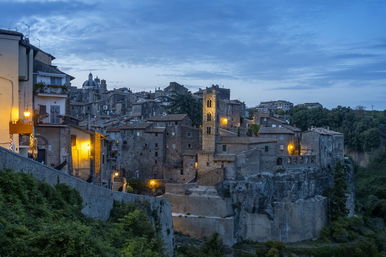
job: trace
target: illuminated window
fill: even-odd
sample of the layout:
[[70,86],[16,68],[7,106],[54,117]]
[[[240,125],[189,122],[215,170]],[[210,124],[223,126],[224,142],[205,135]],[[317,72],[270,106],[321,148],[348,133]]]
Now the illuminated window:
[[210,107],[208,108],[212,107],[212,100],[208,99],[207,102],[207,107]]
[[208,113],[207,116],[207,121],[211,121],[212,120],[211,117],[211,113]]

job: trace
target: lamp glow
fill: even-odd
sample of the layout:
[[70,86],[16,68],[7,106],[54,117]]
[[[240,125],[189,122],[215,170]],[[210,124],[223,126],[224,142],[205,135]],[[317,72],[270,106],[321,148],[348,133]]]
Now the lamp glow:
[[27,110],[26,109],[23,113],[25,118],[27,118],[31,117],[31,111]]
[[292,155],[295,149],[295,148],[294,144],[290,143],[289,145],[288,143],[287,149],[289,154]]

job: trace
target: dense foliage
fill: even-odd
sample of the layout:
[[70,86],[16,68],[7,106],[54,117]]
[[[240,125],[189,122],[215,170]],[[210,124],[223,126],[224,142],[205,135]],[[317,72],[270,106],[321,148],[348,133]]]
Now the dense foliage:
[[225,250],[222,242],[217,233],[215,233],[207,240],[205,242],[202,247],[194,247],[182,246],[177,249],[177,257],[203,257],[201,256],[210,257],[223,257],[225,253]]
[[342,163],[338,163],[335,168],[334,175],[334,186],[326,192],[328,201],[328,218],[329,222],[338,220],[341,217],[347,216],[348,212],[346,205],[346,193],[348,192],[347,183],[347,177],[348,173],[346,165]]
[[198,126],[202,124],[202,103],[200,99],[198,99],[194,98],[192,94],[190,93],[185,95],[179,94],[178,94],[170,98],[170,105],[168,109],[168,113],[177,114],[187,114],[192,121],[194,126]]
[[18,257],[29,256],[99,256],[146,257],[161,256],[162,249],[160,241],[156,237],[153,227],[144,212],[132,205],[122,205],[116,203],[112,211],[110,220],[105,222],[95,220],[87,218],[81,214],[82,200],[77,192],[62,184],[52,186],[36,180],[30,175],[14,173],[10,171],[2,171],[0,175],[0,256]]
[[366,111],[360,108],[355,110],[348,107],[343,107],[339,106],[330,110],[323,108],[308,109],[303,107],[295,107],[287,113],[290,122],[303,130],[308,129],[313,126],[318,127],[329,127],[330,129],[344,133],[345,137],[345,143],[348,149],[355,151],[370,151],[378,147],[384,143],[386,135],[386,111]]

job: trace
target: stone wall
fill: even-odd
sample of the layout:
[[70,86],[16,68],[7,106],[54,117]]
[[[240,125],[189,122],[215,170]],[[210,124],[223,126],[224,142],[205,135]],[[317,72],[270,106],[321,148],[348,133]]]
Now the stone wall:
[[147,207],[149,217],[154,225],[159,224],[156,227],[158,233],[164,244],[165,252],[168,256],[173,256],[174,240],[172,223],[171,210],[169,203],[163,199],[148,196],[131,194],[114,191],[91,184],[72,176],[68,175],[27,158],[25,158],[17,154],[0,147],[0,171],[4,169],[11,169],[15,171],[30,174],[39,180],[44,181],[49,184],[54,185],[60,183],[68,185],[78,191],[83,200],[84,208],[83,206],[82,213],[89,217],[105,220],[109,217],[114,201],[120,201],[128,203],[135,203],[139,205]]

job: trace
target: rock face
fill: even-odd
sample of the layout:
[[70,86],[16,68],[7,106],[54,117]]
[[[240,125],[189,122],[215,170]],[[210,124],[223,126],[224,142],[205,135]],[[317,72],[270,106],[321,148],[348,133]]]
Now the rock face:
[[330,177],[327,172],[316,169],[306,169],[288,170],[282,173],[266,173],[247,178],[243,181],[225,181],[218,190],[225,196],[229,195],[234,208],[235,224],[235,237],[236,241],[246,240],[259,241],[276,240],[290,242],[311,239],[318,237],[320,230],[326,223],[327,200],[322,195],[329,185]]
[[144,207],[148,213],[150,219],[154,225],[158,234],[163,241],[164,245],[164,253],[169,256],[174,256],[174,239],[172,223],[171,210],[169,203],[163,199],[141,195],[130,194],[114,191],[88,183],[75,177],[68,175],[27,158],[26,158],[0,147],[0,172],[4,169],[11,169],[17,172],[21,172],[30,174],[39,180],[45,181],[47,183],[53,185],[60,183],[68,185],[78,191],[83,200],[84,208],[83,206],[82,213],[90,217],[104,220],[108,219],[114,201],[119,201],[127,203],[135,203]]
[[[305,168],[290,169],[280,172],[267,172],[248,177],[244,177],[243,180],[226,180],[215,187],[190,184],[167,184],[165,197],[169,200],[172,206],[174,226],[175,230],[199,238],[211,236],[215,232],[219,233],[225,244],[230,245],[243,240],[262,241],[277,240],[287,242],[292,242],[317,238],[322,228],[327,222],[327,199],[323,195],[326,190],[333,185],[333,174],[328,170],[324,170],[313,167],[303,167]],[[348,206],[352,211],[352,206],[353,193],[348,193]],[[348,177],[349,190],[353,191],[351,171]]]

